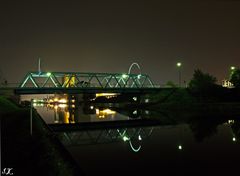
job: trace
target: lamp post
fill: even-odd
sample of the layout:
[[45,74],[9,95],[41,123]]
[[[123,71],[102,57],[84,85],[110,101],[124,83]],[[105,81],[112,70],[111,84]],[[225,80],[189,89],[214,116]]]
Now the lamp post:
[[179,87],[181,87],[181,68],[182,64],[183,63],[179,62],[176,64],[178,68],[178,73],[179,75],[178,74],[179,78]]
[[31,99],[30,112],[30,133],[32,137],[32,120],[33,116],[32,118],[33,114],[33,99]]
[[232,75],[236,68],[235,66],[231,66],[230,68],[231,72],[231,76]]
[[235,66],[231,66],[230,69],[230,73],[229,80],[230,80],[233,74],[236,69],[236,67]]

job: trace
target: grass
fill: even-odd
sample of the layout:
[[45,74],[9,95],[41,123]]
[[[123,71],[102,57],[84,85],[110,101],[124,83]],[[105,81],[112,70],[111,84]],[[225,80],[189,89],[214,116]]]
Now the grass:
[[17,111],[19,110],[19,107],[15,104],[14,104],[9,100],[5,97],[4,96],[0,96],[0,114],[4,114]]

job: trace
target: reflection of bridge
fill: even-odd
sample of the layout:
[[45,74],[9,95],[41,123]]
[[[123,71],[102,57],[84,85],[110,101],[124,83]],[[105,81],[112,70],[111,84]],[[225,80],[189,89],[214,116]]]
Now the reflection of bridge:
[[23,81],[15,91],[18,94],[39,94],[44,93],[42,94],[55,93],[86,93],[107,92],[124,93],[122,92],[133,93],[142,93],[155,91],[160,90],[154,84],[148,75],[144,74],[131,74],[109,73],[90,73],[68,72],[40,72],[42,73],[36,72],[29,72],[25,77]]
[[113,129],[93,130],[82,131],[74,132],[63,132],[58,134],[59,137],[62,143],[66,146],[90,145],[103,144],[107,143],[122,142],[120,141],[128,142],[131,148],[134,152],[138,152],[141,148],[141,141],[151,136],[152,133],[154,128],[152,127],[137,127],[135,128],[131,128]]

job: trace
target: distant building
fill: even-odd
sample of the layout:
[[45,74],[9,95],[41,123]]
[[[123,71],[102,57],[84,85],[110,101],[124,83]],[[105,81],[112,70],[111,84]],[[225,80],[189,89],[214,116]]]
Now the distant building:
[[228,88],[234,88],[234,86],[229,80],[225,79],[222,81],[222,86]]

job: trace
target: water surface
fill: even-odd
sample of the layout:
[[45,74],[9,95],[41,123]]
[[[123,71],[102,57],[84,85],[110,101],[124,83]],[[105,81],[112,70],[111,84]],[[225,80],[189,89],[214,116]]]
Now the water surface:
[[138,125],[131,127],[120,126],[118,127],[104,126],[96,128],[86,128],[73,131],[69,130],[63,130],[55,132],[59,139],[82,169],[86,175],[127,175],[131,174],[136,175],[222,175],[236,172],[239,164],[240,152],[240,120],[236,117],[193,117],[183,118],[185,112],[180,116],[173,117],[146,110],[139,109],[123,110],[111,105],[107,108],[104,104],[104,108],[94,104],[75,104],[75,106],[70,105],[58,106],[49,106],[43,105],[35,107],[47,124],[63,124],[67,125],[72,124],[80,125],[90,121],[93,125],[96,123],[109,121],[119,123],[122,121],[131,121],[145,119],[158,119],[160,122],[150,126],[145,126]]

